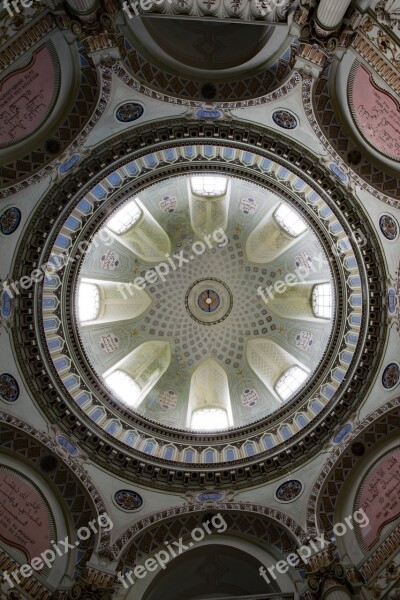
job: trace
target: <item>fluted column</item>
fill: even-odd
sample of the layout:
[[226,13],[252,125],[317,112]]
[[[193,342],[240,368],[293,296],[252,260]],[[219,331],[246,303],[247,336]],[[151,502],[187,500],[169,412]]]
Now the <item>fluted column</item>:
[[96,12],[99,5],[99,0],[67,0],[67,3],[71,11],[72,12],[83,21],[91,23],[95,20]]
[[326,579],[323,585],[323,591],[321,600],[351,600],[351,597],[347,590],[344,586],[343,583],[334,579]]
[[338,29],[349,6],[350,6],[351,0],[321,0],[318,7],[316,21],[316,25],[319,31],[320,29],[326,35]]

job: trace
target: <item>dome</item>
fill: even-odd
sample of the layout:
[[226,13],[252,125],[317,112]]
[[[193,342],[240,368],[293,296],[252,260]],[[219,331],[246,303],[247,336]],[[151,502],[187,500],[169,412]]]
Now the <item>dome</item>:
[[83,257],[76,283],[75,314],[80,344],[95,374],[114,400],[121,402],[124,407],[160,424],[180,429],[202,429],[237,428],[270,415],[288,403],[312,378],[330,342],[334,313],[334,284],[328,259],[307,217],[271,189],[232,177],[206,173],[169,178],[141,190],[139,194],[119,202],[94,235],[94,241]]

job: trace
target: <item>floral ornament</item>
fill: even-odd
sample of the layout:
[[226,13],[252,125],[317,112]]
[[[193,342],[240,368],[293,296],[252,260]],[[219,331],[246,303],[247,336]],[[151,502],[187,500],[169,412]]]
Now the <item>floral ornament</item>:
[[385,369],[382,378],[382,384],[385,389],[391,389],[395,387],[398,383],[400,379],[400,369],[398,363],[390,363]]
[[142,116],[144,112],[144,108],[139,104],[130,102],[131,103],[126,103],[119,107],[116,112],[116,118],[121,122],[132,122],[138,119]]
[[276,491],[276,498],[283,502],[289,502],[293,500],[298,497],[301,492],[303,487],[301,482],[297,480],[290,480],[280,485]]
[[116,492],[114,496],[114,500],[119,507],[127,511],[131,511],[136,510],[142,506],[143,502],[142,498],[139,494],[132,490],[123,489]]
[[6,235],[10,235],[15,232],[19,225],[21,220],[21,213],[19,209],[15,207],[11,207],[2,212],[0,216],[0,230],[2,234]]
[[298,124],[297,120],[294,115],[289,112],[285,110],[278,110],[273,113],[272,117],[274,122],[280,127],[284,129],[291,130],[296,128]]
[[10,402],[13,402],[17,400],[19,396],[19,387],[17,382],[15,378],[11,375],[7,373],[3,373],[0,377],[0,396],[1,398]]

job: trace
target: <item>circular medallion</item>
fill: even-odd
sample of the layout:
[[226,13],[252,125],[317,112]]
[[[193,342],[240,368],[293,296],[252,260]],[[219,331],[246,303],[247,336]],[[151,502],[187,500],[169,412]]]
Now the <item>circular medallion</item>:
[[123,489],[116,492],[114,496],[114,499],[117,505],[122,509],[128,511],[133,511],[138,509],[142,506],[143,502],[142,498],[139,494],[132,490]]
[[400,369],[398,363],[390,363],[385,369],[382,378],[382,383],[384,388],[389,390],[395,387],[399,383],[400,377]]
[[129,102],[122,105],[116,110],[116,118],[121,122],[132,122],[138,119],[144,114],[144,109],[141,104]]
[[283,502],[288,502],[292,501],[299,496],[303,488],[302,483],[297,480],[290,480],[280,485],[276,491],[276,498]]
[[383,234],[388,240],[392,241],[396,239],[398,235],[398,225],[396,221],[392,216],[386,214],[381,216],[379,222],[380,228]]
[[186,294],[185,300],[185,304],[188,314],[197,322],[206,325],[211,325],[220,323],[228,317],[233,307],[233,298],[231,290],[223,281],[216,278],[209,278],[196,281],[189,289]]
[[0,377],[0,397],[10,402],[13,402],[17,400],[19,396],[19,387],[17,382],[15,378],[11,375],[7,373],[3,373]]
[[19,225],[21,220],[21,213],[19,209],[15,207],[13,207],[5,210],[0,216],[0,231],[5,235],[10,235],[15,232]]
[[280,127],[287,130],[292,130],[296,128],[298,124],[296,117],[293,114],[286,110],[278,110],[273,113],[272,117],[274,122]]

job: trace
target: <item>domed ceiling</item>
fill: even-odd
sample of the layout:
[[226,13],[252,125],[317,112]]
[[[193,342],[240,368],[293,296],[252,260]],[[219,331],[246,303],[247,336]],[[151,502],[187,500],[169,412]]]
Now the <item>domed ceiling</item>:
[[[144,189],[137,198],[126,200],[104,224],[99,243],[90,247],[81,266],[76,300],[81,344],[93,368],[116,399],[121,400],[126,407],[164,425],[212,429],[241,426],[268,415],[288,401],[317,368],[329,341],[332,324],[332,289],[329,263],[316,235],[298,213],[273,191],[236,179],[204,174],[200,176],[173,178]],[[199,409],[206,411],[202,421]],[[325,292],[325,298],[315,296]]]

